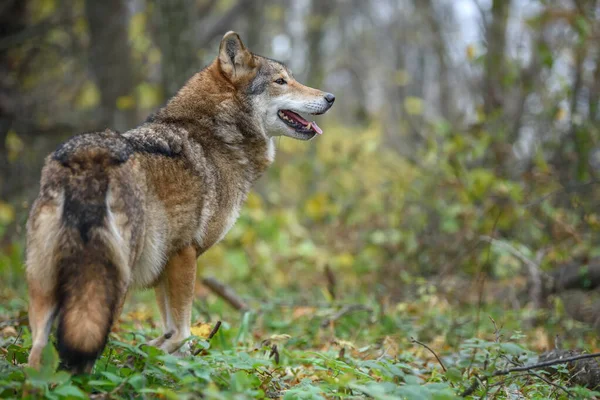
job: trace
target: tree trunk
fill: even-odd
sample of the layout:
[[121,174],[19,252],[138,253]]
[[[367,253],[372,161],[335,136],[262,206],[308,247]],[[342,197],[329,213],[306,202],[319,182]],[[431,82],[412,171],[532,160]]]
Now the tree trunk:
[[135,104],[131,101],[118,102],[120,98],[126,98],[133,95],[135,85],[129,44],[127,40],[129,16],[127,10],[127,2],[123,0],[107,0],[103,1],[91,0],[86,0],[85,9],[88,22],[91,43],[88,64],[100,92],[100,110],[99,129],[112,128],[122,131],[133,127],[136,123]]
[[198,19],[196,12],[196,0],[171,0],[169,1],[154,1],[154,7],[153,18],[156,29],[155,39],[162,54],[161,63],[161,79],[165,97],[170,98],[183,86],[192,75],[202,69],[201,61],[198,55],[200,50],[195,33],[194,26]]
[[502,87],[504,74],[504,56],[506,44],[506,29],[511,0],[493,0],[491,14],[492,20],[487,32],[487,53],[485,61],[484,92],[484,108],[486,115],[503,106],[503,91]]
[[[9,58],[9,51],[0,49],[0,199],[6,199],[11,191],[8,182],[11,176],[6,143],[7,135],[13,124],[14,118],[14,111],[10,109],[9,102],[16,102],[17,90],[13,80],[8,78],[15,71],[11,71],[11,61]],[[26,29],[26,10],[27,2],[23,0],[14,0],[0,7],[0,40],[8,38],[21,32]]]

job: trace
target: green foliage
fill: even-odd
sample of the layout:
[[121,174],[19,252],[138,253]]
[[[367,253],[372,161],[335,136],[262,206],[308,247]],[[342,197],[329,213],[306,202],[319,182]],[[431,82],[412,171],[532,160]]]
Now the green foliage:
[[[257,319],[247,314],[241,316],[221,307],[220,302],[212,302],[206,312],[227,321],[210,341],[197,337],[192,338],[192,349],[203,349],[199,355],[178,358],[143,344],[145,338],[157,335],[158,331],[139,325],[140,312],[131,309],[126,313],[91,375],[73,376],[58,369],[58,357],[52,343],[44,349],[42,368],[38,371],[23,366],[31,344],[28,330],[21,328],[22,334],[0,342],[0,398],[35,398],[64,399],[87,398],[91,395],[122,399],[140,396],[144,398],[187,398],[234,399],[278,398],[289,399],[361,398],[388,399],[456,399],[470,387],[475,377],[491,377],[474,391],[472,397],[512,398],[507,394],[512,391],[528,398],[566,397],[563,393],[536,377],[520,373],[496,378],[490,376],[497,370],[535,362],[538,356],[528,348],[536,335],[524,335],[506,328],[499,329],[489,322],[481,327],[478,336],[492,339],[463,339],[473,334],[476,327],[472,321],[460,327],[446,323],[463,315],[464,310],[445,309],[411,316],[401,309],[384,313],[371,301],[376,317],[353,312],[324,327],[321,323],[339,310],[340,305],[316,307],[307,314],[298,313],[302,306],[295,306],[290,309],[274,306],[278,301],[297,302],[301,293],[293,292],[282,299],[274,298]],[[504,326],[519,326],[519,313],[500,313],[500,308],[485,307],[483,315],[496,315]],[[445,365],[445,372],[429,351],[405,339],[414,335],[429,342]],[[551,376],[543,371],[537,371],[556,384],[565,385],[569,374]],[[592,398],[597,394],[583,388],[574,388],[571,392],[579,398]],[[432,298],[422,295],[412,302],[417,307],[425,309]],[[276,329],[277,321],[291,318],[295,322]],[[271,356],[271,343],[277,343],[278,358]],[[315,319],[319,328],[310,328]],[[440,335],[446,339],[440,340],[431,335]],[[458,342],[456,347],[449,346],[449,342]]]

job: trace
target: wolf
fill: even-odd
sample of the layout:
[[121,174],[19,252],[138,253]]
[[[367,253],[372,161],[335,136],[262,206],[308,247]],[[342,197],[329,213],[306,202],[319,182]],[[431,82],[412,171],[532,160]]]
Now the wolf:
[[120,313],[126,295],[131,288],[154,288],[165,333],[149,343],[169,353],[177,352],[190,333],[192,304],[198,257],[222,239],[235,222],[252,185],[275,159],[274,137],[281,135],[307,141],[323,133],[318,125],[305,119],[301,114],[322,114],[332,108],[335,95],[299,84],[283,63],[251,53],[245,46],[237,33],[230,31],[221,39],[218,55],[212,63],[191,78],[165,106],[154,113],[141,125],[122,134],[110,130],[81,134],[68,140],[46,158],[42,171],[39,195],[32,206],[27,224],[26,270],[29,298],[29,321],[33,342],[28,362],[31,367],[39,367],[55,316],[58,320],[56,335],[58,352],[64,367],[74,373],[89,373],[105,346],[111,326]]

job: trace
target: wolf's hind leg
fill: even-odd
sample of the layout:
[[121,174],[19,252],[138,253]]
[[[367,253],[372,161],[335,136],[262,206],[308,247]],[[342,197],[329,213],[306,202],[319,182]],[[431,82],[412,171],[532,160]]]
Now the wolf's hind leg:
[[29,278],[29,296],[30,300],[29,309],[29,322],[32,335],[32,347],[27,364],[31,367],[38,368],[40,365],[42,352],[47,343],[54,318],[56,314],[56,308],[57,304],[55,299],[54,290],[48,290],[48,288],[44,288],[45,285]]
[[188,246],[170,258],[166,266],[163,277],[156,290],[157,298],[163,319],[165,334],[151,343],[169,353],[179,350],[184,340],[190,336],[191,317],[196,273],[196,251],[193,246]]

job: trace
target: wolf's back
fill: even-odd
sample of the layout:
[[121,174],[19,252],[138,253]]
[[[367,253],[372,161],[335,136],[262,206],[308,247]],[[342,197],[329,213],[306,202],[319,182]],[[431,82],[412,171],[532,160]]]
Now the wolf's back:
[[[47,177],[41,177],[50,181],[54,191],[60,191],[62,196],[62,210],[56,210],[60,216],[52,258],[48,260],[30,259],[28,250],[28,271],[38,268],[52,268],[55,279],[55,298],[57,302],[58,322],[57,341],[59,354],[65,367],[76,373],[89,371],[105,346],[110,329],[126,289],[127,258],[122,254],[124,244],[117,229],[111,223],[108,197],[113,184],[112,171],[126,163],[132,153],[126,142],[118,133],[109,132],[86,134],[70,139],[54,153],[50,162],[54,165]],[[33,264],[41,262],[52,263],[41,267]],[[27,246],[39,244],[40,240],[32,240]],[[28,234],[35,239],[36,230]]]

